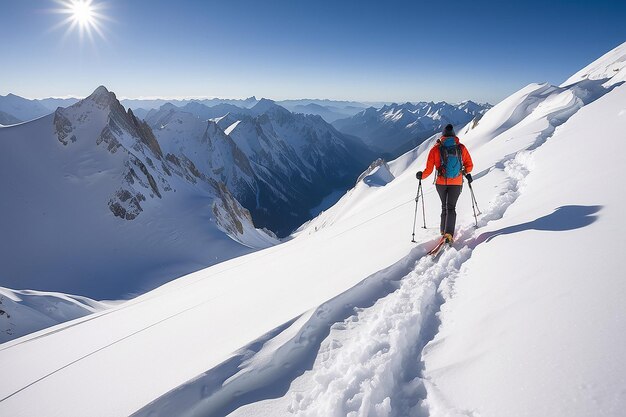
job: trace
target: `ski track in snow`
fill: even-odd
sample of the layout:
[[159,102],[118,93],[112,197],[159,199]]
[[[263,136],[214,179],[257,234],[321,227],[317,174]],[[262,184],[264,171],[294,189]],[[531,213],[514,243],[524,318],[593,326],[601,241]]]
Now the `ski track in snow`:
[[[438,314],[443,303],[454,295],[454,283],[475,248],[485,240],[474,234],[474,224],[460,227],[454,247],[448,248],[435,260],[425,254],[432,242],[419,245],[398,263],[369,277],[353,288],[269,333],[238,352],[229,360],[159,398],[139,411],[134,416],[164,416],[174,414],[182,416],[221,416],[257,401],[285,396],[294,380],[303,374],[312,383],[302,393],[292,389],[289,407],[284,413],[303,417],[416,416],[457,416],[476,417],[476,413],[470,410],[457,410],[450,407],[438,396],[435,386],[422,378],[421,352],[425,345],[434,338],[440,324]],[[507,179],[500,194],[492,200],[478,221],[479,228],[501,218],[522,192],[524,181],[532,169],[532,153],[546,142],[560,125],[569,119],[581,106],[574,106],[547,114],[548,127],[537,134],[533,144],[515,153],[506,156],[491,169],[503,169]]]
[[[429,412],[422,400],[427,397],[426,386],[421,378],[421,349],[435,336],[439,323],[436,315],[444,301],[452,295],[454,282],[462,266],[479,242],[472,238],[473,224],[460,230],[455,248],[448,248],[435,260],[426,255],[428,244],[420,245],[398,263],[369,277],[358,285],[315,309],[269,333],[238,352],[226,362],[154,401],[133,415],[155,417],[175,414],[182,416],[223,416],[246,404],[284,395],[294,379],[310,369],[315,386],[305,393],[293,393],[288,413],[304,417],[323,416],[427,416]],[[519,195],[521,185],[529,170],[530,152],[523,151],[503,164],[508,177],[506,188],[491,204],[479,221],[479,227],[500,218]],[[283,343],[259,362],[265,346],[272,351],[272,342]]]
[[[441,415],[474,416],[471,411],[451,410],[428,395],[433,388],[422,379],[421,351],[428,342],[433,339],[439,326],[437,314],[443,303],[453,295],[455,281],[461,272],[461,268],[481,241],[473,237],[473,226],[465,226],[459,233],[454,247],[447,248],[435,260],[428,256],[420,258],[411,272],[401,279],[398,290],[378,300],[372,308],[363,309],[343,322],[333,325],[329,337],[323,342],[309,378],[314,382],[314,386],[303,393],[293,393],[288,412],[303,417],[325,416],[370,417],[395,416],[432,416],[437,409],[446,409]],[[512,159],[504,162],[504,170],[508,178],[506,189],[490,205],[479,221],[480,227],[503,216],[506,210],[518,197],[531,162],[530,151],[521,151]]]

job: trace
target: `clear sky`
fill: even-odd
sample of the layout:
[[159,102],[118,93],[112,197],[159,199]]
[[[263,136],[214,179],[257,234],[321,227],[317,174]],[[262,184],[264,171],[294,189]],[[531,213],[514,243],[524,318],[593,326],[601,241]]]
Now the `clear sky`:
[[448,0],[444,1],[260,0],[174,0],[92,0],[92,7],[97,8],[102,37],[93,31],[93,41],[62,23],[69,15],[51,11],[63,7],[53,0],[0,0],[0,95],[10,92],[30,98],[73,95],[83,97],[102,84],[122,97],[208,97],[241,98],[253,95],[275,99],[302,98],[348,99],[366,101],[476,100],[495,103],[532,81],[558,84],[604,53],[626,41],[626,0],[558,1],[537,0],[517,1]]

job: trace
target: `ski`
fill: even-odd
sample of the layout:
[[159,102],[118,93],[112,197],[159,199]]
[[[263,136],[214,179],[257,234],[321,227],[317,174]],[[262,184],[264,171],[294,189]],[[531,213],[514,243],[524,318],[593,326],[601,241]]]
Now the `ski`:
[[430,251],[426,254],[435,258],[441,253],[443,249],[447,247],[452,245],[451,241],[452,241],[451,235],[445,235],[447,236],[442,236],[441,238],[435,247]]
[[445,245],[446,243],[446,239],[443,237],[442,237],[434,248],[427,253],[427,255],[429,255],[435,257],[437,256]]

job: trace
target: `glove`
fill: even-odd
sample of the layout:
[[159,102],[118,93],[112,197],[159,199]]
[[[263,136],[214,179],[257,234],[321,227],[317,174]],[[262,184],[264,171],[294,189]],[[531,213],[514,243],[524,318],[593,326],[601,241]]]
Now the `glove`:
[[465,175],[466,178],[469,184],[471,184],[473,181],[473,177],[472,179],[471,173],[470,175],[469,173]]
[[419,180],[423,179],[422,178],[423,173],[422,171],[418,171],[416,174],[416,178]]

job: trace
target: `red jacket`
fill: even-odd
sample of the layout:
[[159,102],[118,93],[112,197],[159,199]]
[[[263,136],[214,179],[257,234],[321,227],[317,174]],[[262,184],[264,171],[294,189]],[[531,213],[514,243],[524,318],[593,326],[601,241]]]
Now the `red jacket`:
[[[426,167],[423,172],[422,178],[426,178],[430,175],[434,168],[439,169],[441,165],[441,156],[439,148],[439,140],[436,145],[430,150],[427,161]],[[465,146],[459,142],[458,137],[455,137],[455,141],[459,146],[461,150],[461,157],[465,173],[470,173],[473,168],[473,163],[470,155]],[[438,175],[436,179],[436,184],[445,185],[463,185],[463,175],[461,172],[457,177],[451,178],[446,178]]]

